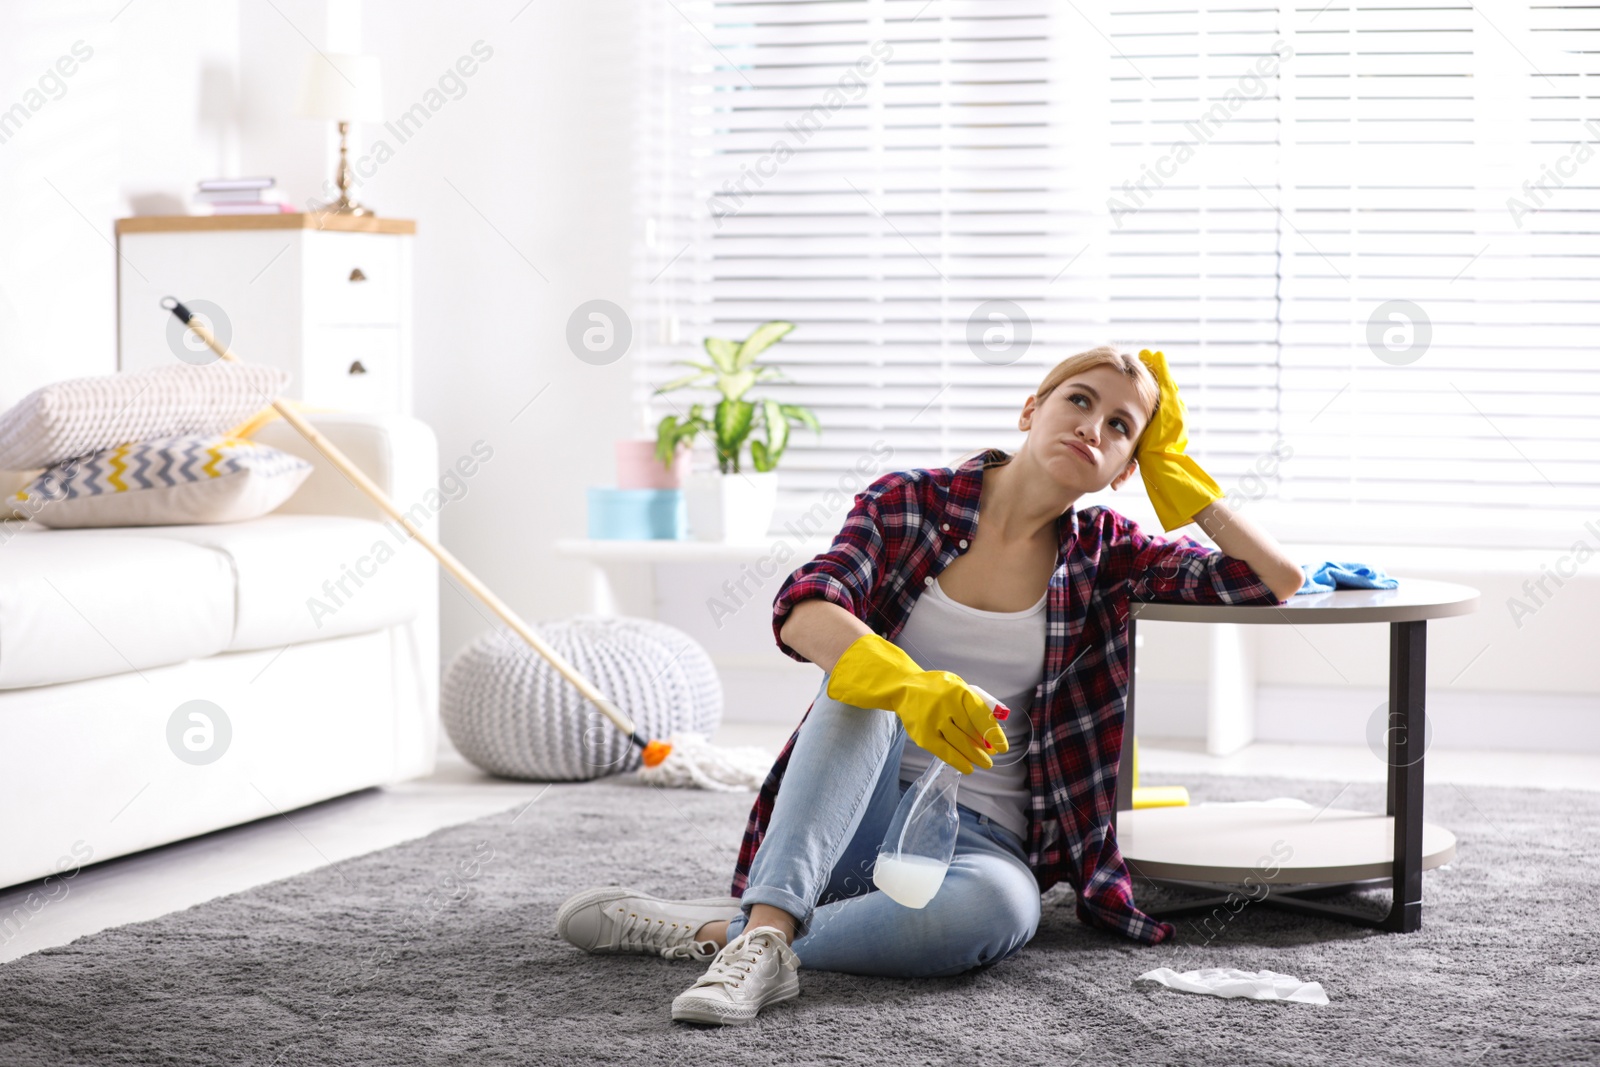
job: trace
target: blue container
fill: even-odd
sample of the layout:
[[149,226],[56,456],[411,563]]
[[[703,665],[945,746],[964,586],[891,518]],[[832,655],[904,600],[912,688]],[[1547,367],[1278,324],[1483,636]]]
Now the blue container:
[[682,489],[619,489],[611,487],[588,487],[588,537],[593,540],[617,539],[622,540],[687,539],[687,511]]

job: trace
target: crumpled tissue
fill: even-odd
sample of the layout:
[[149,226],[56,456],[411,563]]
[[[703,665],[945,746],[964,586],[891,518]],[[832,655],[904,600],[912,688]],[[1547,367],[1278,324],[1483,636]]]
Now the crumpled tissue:
[[1134,984],[1151,983],[1186,992],[1213,995],[1226,998],[1243,998],[1286,1001],[1322,1005],[1329,1004],[1329,999],[1319,982],[1304,983],[1292,976],[1263,969],[1257,972],[1228,968],[1211,967],[1180,973],[1168,968],[1161,968],[1139,975]]

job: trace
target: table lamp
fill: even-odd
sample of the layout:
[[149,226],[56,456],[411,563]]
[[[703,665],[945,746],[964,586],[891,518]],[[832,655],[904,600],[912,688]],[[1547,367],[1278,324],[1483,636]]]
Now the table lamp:
[[347,137],[351,121],[382,121],[384,117],[378,56],[320,52],[307,57],[296,112],[299,116],[337,122],[340,141],[335,183],[340,192],[338,198],[317,208],[317,212],[361,216],[376,215],[373,210],[354,201],[349,197],[350,171],[347,156]]

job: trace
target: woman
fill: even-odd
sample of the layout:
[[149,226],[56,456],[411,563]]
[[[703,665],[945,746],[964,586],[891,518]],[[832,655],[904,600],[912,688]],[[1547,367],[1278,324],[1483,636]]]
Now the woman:
[[[1142,351],[1137,358],[1104,346],[1066,359],[1049,371],[1018,417],[1026,437],[1015,455],[989,448],[950,467],[890,472],[863,490],[829,551],[797,569],[776,593],[773,624],[780,651],[826,671],[817,696],[770,772],[750,815],[730,897],[672,902],[612,886],[580,893],[563,905],[557,927],[565,938],[591,952],[642,952],[711,961],[708,971],[672,1003],[674,1020],[746,1024],[766,1006],[798,995],[798,967],[900,977],[946,976],[989,967],[1021,950],[1037,930],[1043,892],[1064,877],[1073,886],[1079,919],[1151,945],[1175,933],[1133,906],[1130,880],[1111,831],[1126,684],[1126,624],[1130,599],[1277,604],[1299,590],[1304,576],[1271,537],[1225,507],[1219,486],[1185,452],[1184,408],[1160,352]],[[905,908],[874,889],[871,873],[877,850],[905,789],[936,756],[962,772],[956,852],[937,896],[923,909]],[[1072,509],[1079,496],[1127,483],[1137,468],[1166,531],[1197,520],[1222,550],[1153,536],[1106,508]],[[994,695],[1009,711],[1002,722],[979,692]]]

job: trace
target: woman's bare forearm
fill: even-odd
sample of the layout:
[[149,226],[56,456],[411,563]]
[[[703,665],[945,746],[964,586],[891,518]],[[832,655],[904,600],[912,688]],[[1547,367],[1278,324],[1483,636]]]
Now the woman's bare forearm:
[[1201,510],[1194,518],[1223,553],[1246,563],[1281,600],[1286,600],[1300,589],[1304,582],[1304,574],[1271,535],[1218,500]]
[[784,643],[824,670],[830,673],[844,651],[861,636],[874,631],[842,607],[828,600],[816,598],[801,601],[794,606],[780,629],[780,636]]

